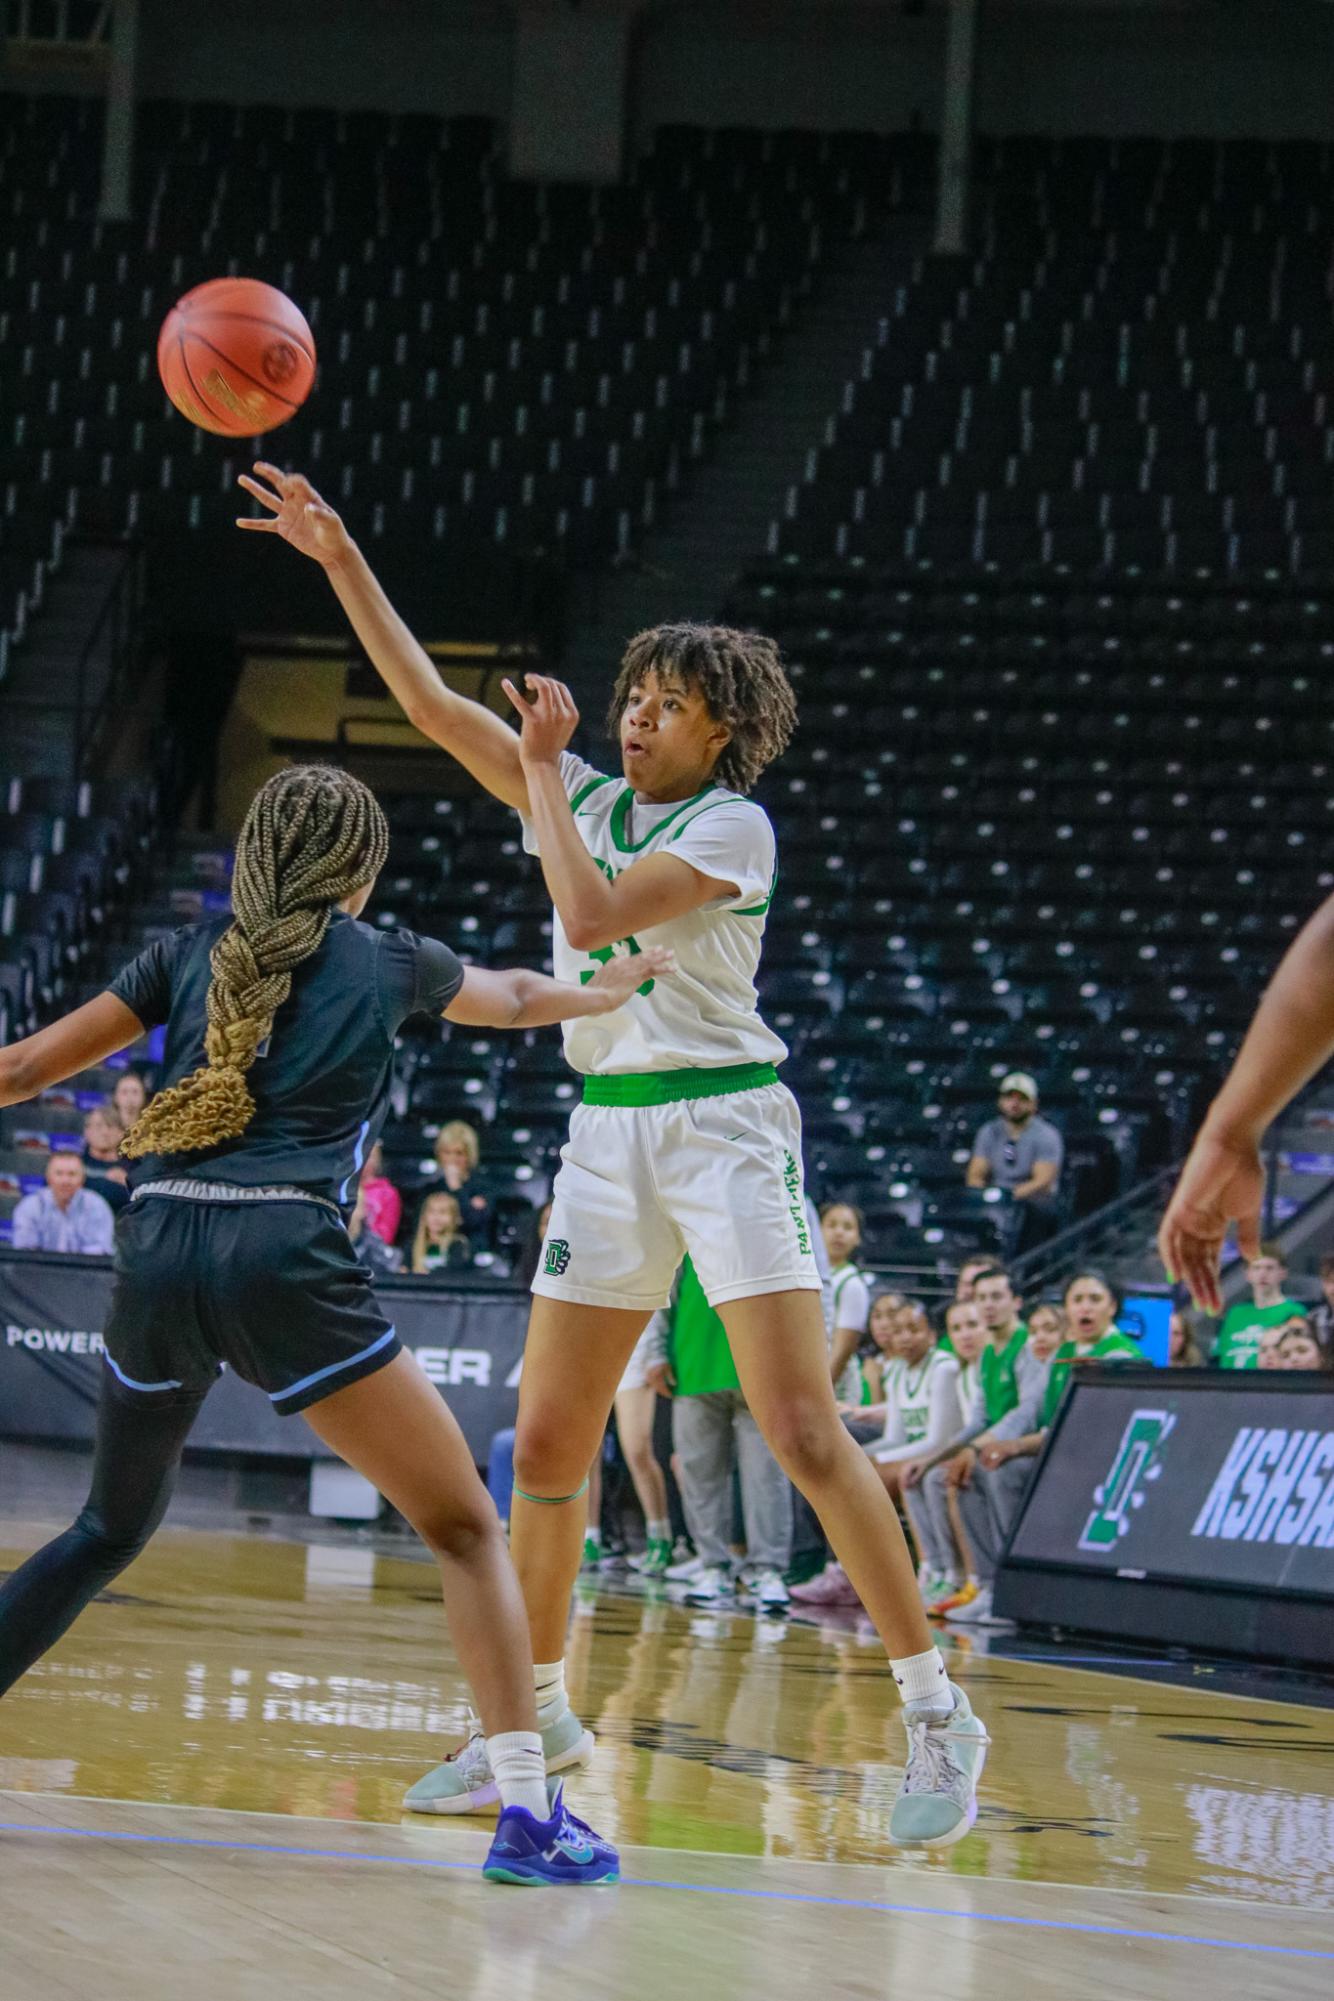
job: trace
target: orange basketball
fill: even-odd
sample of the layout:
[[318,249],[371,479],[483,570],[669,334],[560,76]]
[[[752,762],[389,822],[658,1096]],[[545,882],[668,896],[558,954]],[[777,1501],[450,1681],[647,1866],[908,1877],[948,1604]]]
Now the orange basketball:
[[265,434],[288,420],[304,402],[313,384],[317,356],[310,328],[299,308],[277,288],[253,279],[222,278],[203,283],[184,295],[163,322],[157,348],[158,371],[170,400],[184,416],[201,429],[233,438]]

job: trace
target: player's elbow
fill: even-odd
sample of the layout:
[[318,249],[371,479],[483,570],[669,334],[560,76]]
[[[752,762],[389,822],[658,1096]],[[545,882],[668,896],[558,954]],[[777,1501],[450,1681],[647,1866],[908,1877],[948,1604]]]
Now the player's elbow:
[[577,912],[571,914],[569,921],[564,923],[567,940],[573,950],[585,953],[595,952],[616,943],[620,934],[603,919],[599,919],[596,913]]
[[34,1094],[38,1087],[38,1081],[33,1072],[31,1062],[21,1043],[0,1049],[0,1104],[13,1104],[21,1102]]

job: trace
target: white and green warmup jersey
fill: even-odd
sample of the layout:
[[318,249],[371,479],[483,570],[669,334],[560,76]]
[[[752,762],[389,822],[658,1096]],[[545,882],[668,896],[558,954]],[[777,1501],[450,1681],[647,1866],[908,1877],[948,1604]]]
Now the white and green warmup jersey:
[[[833,1275],[834,1329],[854,1329],[860,1338],[865,1335],[869,1319],[870,1295],[865,1276],[849,1261],[835,1269]],[[857,1405],[863,1401],[864,1376],[859,1355],[854,1351],[836,1386],[836,1393],[842,1402]]]
[[933,1452],[957,1434],[958,1385],[959,1365],[955,1357],[936,1347],[920,1362],[911,1367],[899,1358],[889,1362],[884,1375],[884,1395],[887,1408],[884,1436],[867,1449],[882,1464]]
[[[632,1001],[612,1014],[563,1024],[565,1054],[574,1070],[589,1076],[781,1062],[787,1052],[782,1040],[759,1018],[755,981],[776,868],[774,833],[767,815],[757,804],[716,785],[685,801],[663,806],[643,805],[623,779],[606,776],[568,752],[561,759],[562,778],[583,843],[610,881],[645,854],[673,854],[708,876],[735,884],[737,892],[663,925],[652,926],[617,948],[636,952],[656,944],[674,951],[677,970],[669,980],[645,982]],[[556,915],[553,952],[555,975],[564,981],[589,980],[612,947],[591,954],[573,950]],[[524,820],[524,848],[539,853],[532,825]]]

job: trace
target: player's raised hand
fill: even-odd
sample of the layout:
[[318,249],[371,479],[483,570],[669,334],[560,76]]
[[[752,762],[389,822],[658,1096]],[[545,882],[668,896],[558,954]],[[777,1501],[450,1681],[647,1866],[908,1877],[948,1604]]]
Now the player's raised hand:
[[579,720],[579,714],[568,686],[552,678],[530,673],[526,678],[532,694],[527,698],[509,678],[502,682],[503,688],[522,720],[520,755],[525,764],[556,763],[569,743]]
[[1235,1224],[1238,1246],[1248,1261],[1259,1255],[1261,1209],[1266,1178],[1258,1147],[1251,1141],[1231,1140],[1205,1128],[1197,1138],[1175,1189],[1158,1236],[1159,1253],[1170,1279],[1186,1284],[1196,1307],[1213,1315],[1222,1311],[1219,1277],[1221,1254],[1230,1223]]
[[326,568],[340,562],[352,544],[342,520],[302,474],[286,474],[270,463],[255,462],[255,477],[241,475],[237,483],[270,512],[264,517],[238,517],[237,526],[245,531],[275,534]]
[[625,1004],[646,981],[666,977],[675,970],[675,955],[669,948],[651,947],[638,953],[617,953],[602,964],[588,985],[588,991],[599,996],[604,1001],[604,1011],[611,1012]]

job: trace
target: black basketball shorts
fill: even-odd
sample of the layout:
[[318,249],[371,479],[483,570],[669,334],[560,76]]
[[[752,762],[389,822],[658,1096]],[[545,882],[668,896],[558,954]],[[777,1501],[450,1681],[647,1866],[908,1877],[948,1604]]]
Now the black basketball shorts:
[[394,1328],[383,1315],[337,1211],[322,1201],[276,1197],[253,1199],[203,1199],[142,1192],[122,1211],[116,1230],[115,1285],[104,1340],[107,1363],[124,1390],[148,1395],[202,1397],[225,1365],[263,1391],[280,1414],[297,1413],[391,1362],[401,1347]]

